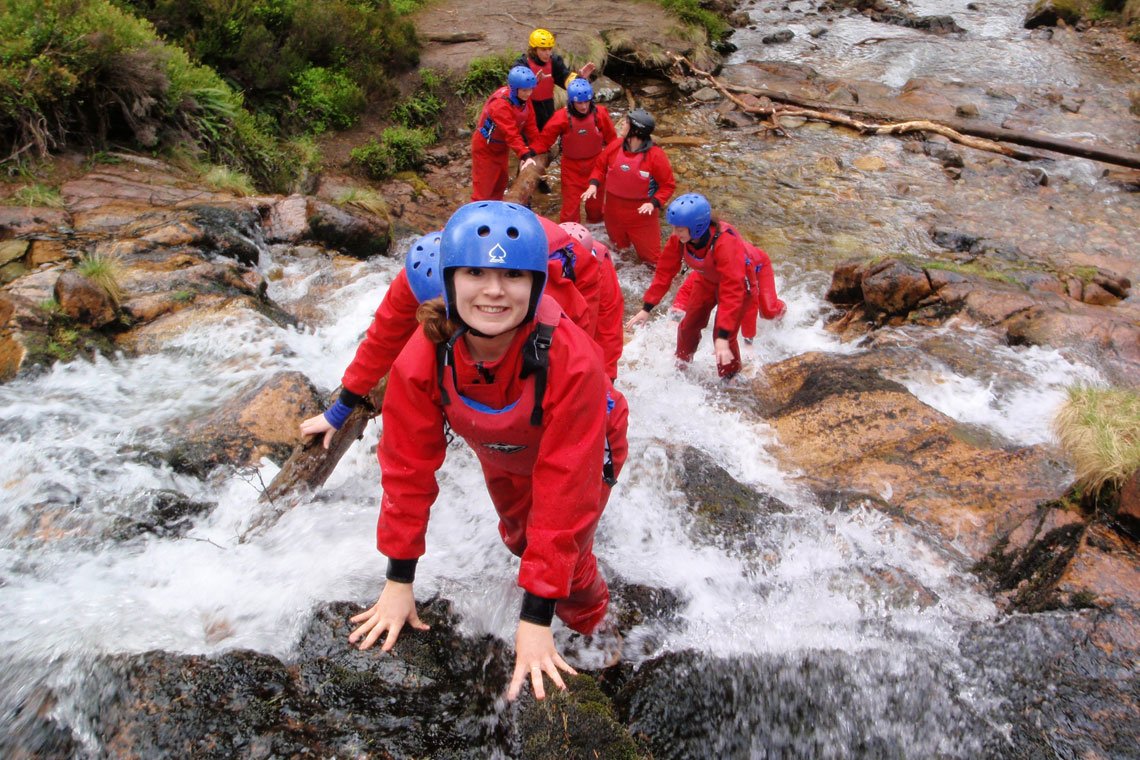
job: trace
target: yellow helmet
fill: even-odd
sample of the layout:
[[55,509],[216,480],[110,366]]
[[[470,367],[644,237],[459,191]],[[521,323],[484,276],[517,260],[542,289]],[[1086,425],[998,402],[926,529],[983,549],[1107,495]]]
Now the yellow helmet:
[[535,48],[553,48],[555,44],[554,34],[544,29],[539,28],[534,30],[529,37],[529,46]]

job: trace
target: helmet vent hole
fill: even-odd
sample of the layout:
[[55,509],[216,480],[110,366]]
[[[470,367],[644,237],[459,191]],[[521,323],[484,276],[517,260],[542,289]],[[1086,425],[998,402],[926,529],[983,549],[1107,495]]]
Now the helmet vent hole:
[[490,230],[489,226],[485,225],[481,225],[477,230],[477,235],[480,237],[488,237],[490,234]]
[[513,240],[520,238],[520,233],[518,229],[514,227],[508,227],[506,231],[507,236]]

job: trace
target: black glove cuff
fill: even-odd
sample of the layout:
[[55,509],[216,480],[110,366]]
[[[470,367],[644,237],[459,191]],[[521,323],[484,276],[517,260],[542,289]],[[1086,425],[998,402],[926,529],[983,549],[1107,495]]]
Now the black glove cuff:
[[537,155],[533,149],[527,151],[520,159],[524,161],[528,159],[533,158]]
[[601,181],[594,179],[589,180],[589,185],[595,187],[600,187]]
[[655,197],[651,197],[649,200],[650,202],[655,208],[660,209],[662,205],[659,199]]
[[387,580],[403,583],[413,583],[414,581],[418,559],[389,559],[386,576]]
[[520,612],[520,620],[547,627],[551,626],[557,600],[540,597],[525,591]]
[[723,339],[727,340],[731,339],[731,333],[723,328],[717,328],[715,332],[715,339]]
[[339,397],[340,402],[353,409],[365,403],[368,400],[363,396],[354,393],[346,389],[342,388]]
[[642,310],[646,311],[647,313],[651,313],[653,309],[654,309],[656,305],[648,302],[643,302]]

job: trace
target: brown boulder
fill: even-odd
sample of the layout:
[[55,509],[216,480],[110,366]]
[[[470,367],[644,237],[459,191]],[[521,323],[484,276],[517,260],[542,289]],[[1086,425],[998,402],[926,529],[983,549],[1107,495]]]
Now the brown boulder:
[[871,495],[878,501],[937,531],[948,542],[976,559],[985,555],[994,545],[1036,510],[1038,504],[1058,497],[1067,488],[1066,476],[1048,449],[1039,446],[1010,447],[957,422],[919,401],[900,385],[881,376],[880,366],[909,361],[907,353],[876,352],[859,356],[801,355],[770,366],[755,386],[758,403],[764,403],[780,438],[779,455],[824,490],[851,490]]
[[238,392],[214,411],[190,423],[180,441],[166,456],[176,470],[203,476],[217,466],[256,466],[262,457],[269,457],[279,463],[284,462],[301,438],[299,427],[301,421],[318,413],[323,409],[324,399],[308,379],[300,372],[279,372],[265,381],[248,386]]
[[861,285],[864,301],[872,313],[879,313],[889,315],[902,315],[907,313],[933,292],[928,278],[923,270],[915,266],[895,260],[887,260],[867,269],[862,276]]
[[306,237],[309,233],[308,210],[307,200],[302,195],[292,195],[277,202],[270,208],[267,220],[264,225],[264,233],[267,242],[272,243],[286,242],[291,243],[297,243]]
[[35,233],[54,232],[60,227],[68,224],[68,215],[66,211],[54,208],[9,206],[0,205],[0,236],[25,237]]
[[57,279],[54,290],[54,297],[63,313],[82,324],[97,328],[110,324],[116,319],[116,308],[113,300],[106,290],[86,277],[73,270],[66,271]]
[[374,255],[387,253],[390,241],[389,220],[380,219],[370,214],[355,214],[343,208],[315,199],[309,199],[307,212],[311,239],[355,257],[364,258]]

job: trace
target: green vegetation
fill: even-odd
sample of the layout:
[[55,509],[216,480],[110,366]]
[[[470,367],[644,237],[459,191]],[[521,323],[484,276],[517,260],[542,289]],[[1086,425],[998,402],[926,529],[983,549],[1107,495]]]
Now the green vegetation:
[[29,207],[39,207],[62,208],[64,204],[60,192],[41,183],[35,183],[19,188],[6,202],[12,205],[17,205]]
[[443,80],[439,74],[430,69],[420,69],[421,85],[413,95],[397,103],[392,110],[392,117],[398,123],[406,127],[427,127],[433,129],[438,137],[440,130],[440,119],[446,104],[440,94],[443,86]]
[[118,305],[121,301],[123,294],[119,281],[121,274],[121,268],[119,259],[113,255],[94,252],[84,256],[77,265],[76,270],[105,291],[114,304]]
[[237,195],[244,196],[254,195],[256,190],[251,179],[243,173],[224,166],[215,165],[207,167],[203,173],[202,182],[213,189],[232,192]]
[[[389,87],[387,70],[403,70],[418,63],[419,47],[412,24],[397,11],[389,0],[140,0],[118,0],[149,19],[163,36],[183,47],[192,57],[211,67],[246,94],[251,108],[296,132],[349,126],[365,105],[367,95],[385,92]],[[411,0],[404,0],[400,10],[407,13],[417,4]]]
[[125,141],[150,149],[187,145],[216,162],[238,166],[265,185],[281,185],[285,168],[273,138],[243,108],[243,98],[210,69],[192,63],[183,50],[162,43],[149,23],[133,16],[106,0],[61,0],[47,4],[38,0],[7,0],[0,8],[0,149],[2,162],[17,162],[44,155],[76,139],[98,146]]
[[355,123],[366,102],[364,90],[344,72],[314,66],[304,69],[297,77],[293,87],[293,93],[297,101],[297,116],[308,125],[308,130],[313,133],[322,133],[330,128],[346,129]]
[[509,51],[476,58],[471,61],[465,74],[456,87],[457,94],[464,98],[479,98],[487,96],[496,89],[506,83],[507,75],[512,64],[518,57],[519,53]]
[[980,277],[991,280],[1016,285],[1020,284],[1016,277],[1007,273],[987,268],[979,264],[921,260],[911,258],[911,262],[924,269],[929,269],[955,272],[960,274]]
[[699,0],[658,0],[662,6],[680,18],[684,22],[705,28],[711,41],[715,41],[724,38],[730,30],[729,25],[722,19],[714,13],[702,7]]
[[1076,386],[1069,389],[1068,399],[1055,416],[1053,427],[1062,447],[1076,467],[1077,483],[1083,488],[1096,492],[1108,484],[1119,485],[1140,467],[1140,394],[1133,390],[1096,388],[1085,386]]
[[374,139],[362,146],[351,151],[350,157],[353,163],[357,165],[372,179],[384,179],[401,171],[419,169],[424,163],[427,149],[434,143],[436,138],[434,130],[421,128],[393,127],[384,130],[379,141]]
[[374,190],[363,188],[351,188],[337,195],[335,202],[339,205],[356,207],[381,218],[387,218],[389,214],[387,203],[382,195]]

